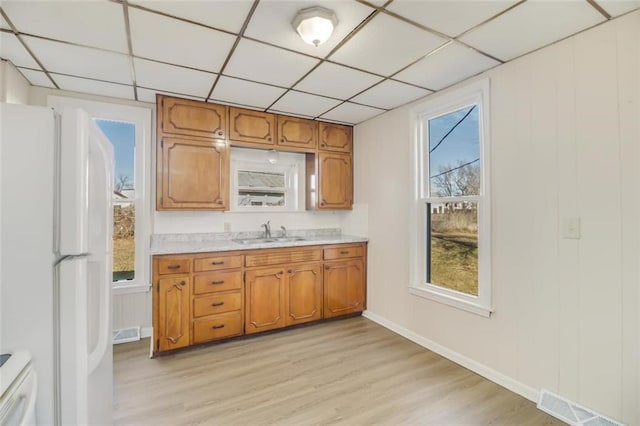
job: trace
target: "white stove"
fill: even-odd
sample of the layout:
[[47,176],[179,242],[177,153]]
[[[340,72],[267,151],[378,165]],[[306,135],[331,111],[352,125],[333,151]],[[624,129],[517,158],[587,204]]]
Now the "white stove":
[[0,355],[0,425],[31,426],[36,424],[35,413],[35,406],[37,390],[37,381],[36,374],[31,365],[31,357],[29,353],[25,351],[17,351],[12,354]]

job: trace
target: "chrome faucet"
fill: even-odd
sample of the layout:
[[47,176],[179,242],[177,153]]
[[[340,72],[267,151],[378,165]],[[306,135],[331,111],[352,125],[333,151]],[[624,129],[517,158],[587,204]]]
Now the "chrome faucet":
[[264,237],[265,238],[271,238],[271,234],[270,221],[267,221],[267,222],[261,225],[262,228],[263,226],[265,230]]
[[284,226],[279,227],[281,228],[282,232],[282,237],[286,237],[287,230],[286,229]]

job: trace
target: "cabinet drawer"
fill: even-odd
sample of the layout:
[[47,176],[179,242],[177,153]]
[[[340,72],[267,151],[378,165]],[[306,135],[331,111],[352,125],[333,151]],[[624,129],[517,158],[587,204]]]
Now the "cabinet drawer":
[[232,292],[234,293],[220,294],[215,294],[207,296],[196,297],[193,302],[193,313],[194,317],[199,317],[233,311],[241,309],[241,296],[240,292]]
[[232,312],[194,320],[193,323],[193,343],[199,343],[226,337],[243,334],[243,325],[241,311]]
[[158,259],[158,274],[165,274],[184,273],[190,271],[190,259]]
[[219,270],[226,269],[237,268],[241,267],[242,263],[241,256],[217,256],[213,257],[209,257],[205,258],[195,259],[194,264],[194,272],[209,271]]
[[225,271],[209,274],[196,275],[194,278],[194,294],[202,294],[214,292],[218,292],[237,289],[241,289],[242,277],[240,271]]
[[328,260],[348,258],[361,257],[364,255],[364,248],[360,244],[355,246],[348,246],[332,248],[324,249],[324,260]]
[[250,254],[245,256],[245,266],[250,267],[285,264],[291,263],[319,261],[321,257],[321,253],[320,250],[298,250],[278,251],[256,254]]

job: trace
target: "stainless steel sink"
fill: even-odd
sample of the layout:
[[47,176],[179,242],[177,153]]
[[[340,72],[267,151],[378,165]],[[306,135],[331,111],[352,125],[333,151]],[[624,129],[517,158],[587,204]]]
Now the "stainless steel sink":
[[235,242],[248,245],[252,244],[275,243],[280,242],[284,243],[288,242],[305,241],[305,238],[299,237],[275,237],[273,238],[260,238],[242,239],[238,239],[232,240]]

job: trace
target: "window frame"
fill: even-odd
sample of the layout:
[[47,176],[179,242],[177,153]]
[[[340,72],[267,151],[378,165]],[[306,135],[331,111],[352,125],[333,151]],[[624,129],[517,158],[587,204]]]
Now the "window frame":
[[[490,105],[489,101],[490,89],[489,79],[484,79],[450,91],[442,95],[427,100],[411,109],[411,117],[413,133],[413,194],[411,204],[410,242],[411,246],[409,293],[480,315],[488,318],[493,310],[492,299],[491,258],[490,165]],[[474,201],[478,203],[478,296],[460,292],[427,282],[427,248],[428,243],[427,205],[432,203],[459,202],[460,201]],[[480,169],[481,173],[480,195],[447,197],[430,197],[429,188],[429,158],[428,120],[465,108],[474,104],[478,105]]]
[[135,276],[133,280],[112,281],[113,295],[148,292],[151,287],[150,280],[150,255],[149,251],[150,243],[151,212],[149,198],[151,182],[150,178],[151,156],[152,110],[148,108],[59,96],[49,95],[47,99],[47,105],[57,110],[61,110],[66,107],[83,109],[89,113],[92,119],[98,119],[127,122],[135,124],[134,178],[135,186],[135,198],[133,202],[135,206]]
[[[266,151],[246,148],[232,148],[231,154],[230,181],[230,212],[247,212],[251,213],[268,212],[296,212],[304,210],[304,167],[303,154],[279,152],[277,164],[269,164],[266,160]],[[238,206],[238,174],[238,170],[248,170],[260,172],[283,172],[285,176],[285,205],[281,207],[277,206]],[[287,203],[290,199],[293,203]]]

